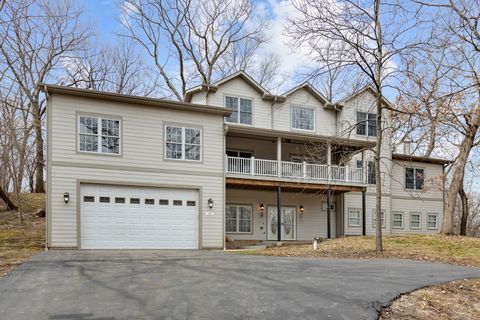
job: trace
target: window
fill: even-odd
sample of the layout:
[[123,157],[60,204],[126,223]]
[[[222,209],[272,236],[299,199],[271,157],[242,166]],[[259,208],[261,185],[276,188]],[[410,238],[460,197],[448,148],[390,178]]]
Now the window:
[[225,118],[226,122],[233,123],[237,123],[251,125],[252,123],[252,100],[234,97],[225,96],[225,104],[226,108],[230,109],[233,111],[230,116]]
[[405,188],[407,189],[416,190],[420,190],[423,188],[424,182],[424,176],[425,176],[423,168],[406,168],[405,171]]
[[375,162],[371,161],[370,160],[367,164],[367,183],[370,184],[376,184],[376,177]]
[[115,203],[119,203],[124,204],[125,202],[125,198],[121,197],[116,197],[115,199]]
[[192,201],[191,200],[187,201],[187,206],[196,206],[196,201]]
[[140,204],[140,199],[138,198],[130,198],[130,204]]
[[397,228],[399,229],[403,228],[403,213],[401,212],[396,212],[398,213],[393,213],[392,220],[393,228]]
[[95,201],[95,197],[93,196],[84,196],[84,202],[93,202]]
[[376,136],[376,125],[377,127],[376,118],[376,114],[370,113],[361,112],[357,112],[357,124],[356,131],[357,135],[370,136]]
[[201,129],[179,127],[167,126],[166,129],[166,158],[168,159],[201,161]]
[[[376,228],[376,210],[373,210],[372,215],[372,227],[375,228]],[[383,210],[381,213],[381,224],[382,228],[385,228],[385,213]]]
[[100,203],[110,203],[110,197],[100,197],[99,200]]
[[315,110],[312,108],[293,106],[292,109],[292,121],[291,125],[293,129],[298,129],[303,130],[314,131],[315,125],[314,127],[315,117]]
[[355,227],[360,226],[361,220],[361,211],[358,209],[349,209],[348,214],[348,225],[351,227]]
[[410,228],[413,229],[420,229],[421,227],[420,220],[421,214],[419,213],[411,213],[410,216]]
[[159,205],[169,205],[169,200],[167,199],[160,199],[159,201]]
[[253,212],[252,206],[246,205],[226,205],[226,233],[250,233],[252,230],[252,210]]
[[155,204],[155,200],[153,199],[146,199],[144,200],[145,204],[149,205],[153,205]]
[[120,154],[120,120],[115,120],[99,117],[79,116],[79,151],[84,152],[93,152],[111,154]]
[[183,201],[181,200],[173,200],[173,205],[176,206],[181,206],[183,205]]
[[427,229],[438,229],[438,214],[428,214],[427,221]]

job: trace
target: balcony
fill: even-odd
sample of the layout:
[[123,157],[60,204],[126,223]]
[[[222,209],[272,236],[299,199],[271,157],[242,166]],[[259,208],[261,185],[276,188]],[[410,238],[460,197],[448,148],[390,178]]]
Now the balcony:
[[347,166],[316,164],[271,160],[251,158],[245,158],[226,156],[227,175],[238,175],[254,177],[258,179],[270,177],[274,178],[298,180],[302,180],[302,182],[335,184],[336,183],[349,184],[349,183],[358,184],[363,184],[365,180],[364,171],[362,168],[351,168]]

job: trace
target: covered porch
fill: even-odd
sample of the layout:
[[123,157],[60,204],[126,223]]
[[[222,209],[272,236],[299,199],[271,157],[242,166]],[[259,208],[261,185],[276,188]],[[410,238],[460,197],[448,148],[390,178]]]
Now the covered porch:
[[310,241],[317,237],[325,239],[340,237],[344,235],[345,214],[343,208],[343,194],[347,192],[361,192],[363,201],[363,215],[365,215],[365,188],[360,186],[332,185],[278,181],[234,178],[226,177],[226,219],[225,224],[227,236],[234,240],[279,241]]

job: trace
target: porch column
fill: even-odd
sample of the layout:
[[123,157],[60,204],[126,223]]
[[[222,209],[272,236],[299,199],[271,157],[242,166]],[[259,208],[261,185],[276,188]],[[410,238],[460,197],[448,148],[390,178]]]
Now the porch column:
[[329,141],[327,144],[327,165],[328,181],[330,184],[331,176],[331,144]]
[[277,137],[277,174],[280,178],[281,174],[282,176],[281,171],[281,164],[282,146],[282,141],[281,137]]
[[277,240],[280,241],[281,241],[281,224],[282,226],[281,217],[281,199],[280,201],[281,195],[281,188],[279,185],[277,188]]
[[362,193],[362,235],[365,236],[366,234],[366,188],[363,188]]
[[331,237],[331,219],[330,215],[331,197],[331,191],[329,188],[327,191],[327,238],[330,239]]

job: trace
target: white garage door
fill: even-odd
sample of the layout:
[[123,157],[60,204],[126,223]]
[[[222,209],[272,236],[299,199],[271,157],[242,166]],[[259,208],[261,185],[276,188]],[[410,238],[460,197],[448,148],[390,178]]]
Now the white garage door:
[[80,208],[81,248],[86,249],[198,249],[198,190],[153,188],[81,184]]

